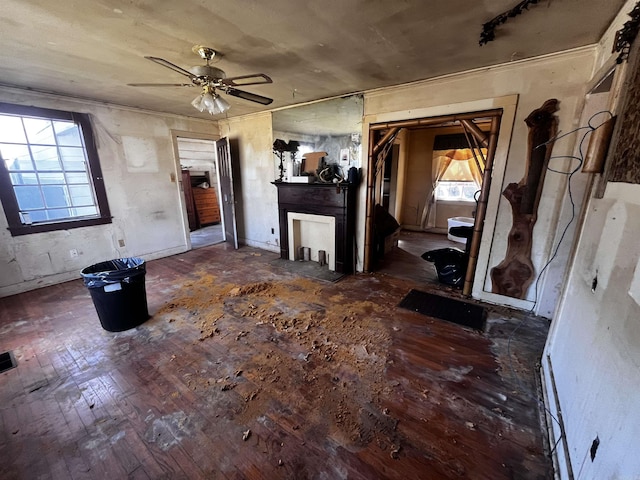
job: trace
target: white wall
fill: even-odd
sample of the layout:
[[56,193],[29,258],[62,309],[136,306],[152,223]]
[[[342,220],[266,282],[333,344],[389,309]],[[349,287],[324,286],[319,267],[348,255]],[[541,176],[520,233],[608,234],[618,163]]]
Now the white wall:
[[[365,120],[362,143],[368,142],[368,125],[372,123],[433,116],[501,107],[500,99],[517,95],[517,104],[513,102],[506,106],[501,129],[490,198],[474,285],[473,296],[490,302],[528,309],[534,306],[534,291],[530,288],[524,301],[491,293],[490,269],[503,259],[506,251],[507,238],[512,222],[509,203],[501,197],[501,192],[508,183],[519,181],[524,176],[528,130],[523,120],[550,97],[560,99],[559,129],[565,133],[577,126],[583,102],[585,86],[591,76],[594,60],[595,47],[589,47],[508,64],[471,71],[413,84],[383,89],[365,94]],[[551,254],[552,240],[558,227],[558,215],[565,193],[565,177],[547,174],[539,210],[539,216],[534,232],[532,261],[538,272]],[[575,136],[556,142],[553,155],[566,155],[572,152]],[[358,236],[359,253],[364,245],[364,229],[359,223]],[[359,218],[364,219],[365,193],[361,192]],[[549,291],[554,305],[559,292]],[[565,265],[567,258],[565,254],[556,260]],[[515,119],[508,117],[515,112]]]
[[[170,131],[175,130],[217,134],[215,123],[190,118],[158,114],[8,88],[0,88],[0,101],[90,114],[113,221],[111,224],[13,237],[9,233],[4,212],[0,216],[0,297],[72,279],[79,278],[80,269],[98,262],[118,257],[139,256],[150,259],[185,251],[187,247],[183,205],[180,201],[180,177]],[[78,249],[78,258],[70,258],[70,249]],[[124,241],[124,247],[119,246],[119,240]]]
[[433,143],[436,132],[432,129],[408,131],[405,137],[407,155],[406,174],[404,182],[404,193],[401,206],[402,228],[417,230],[422,230],[421,221],[423,211],[430,198],[432,182],[432,171]]
[[[275,252],[280,252],[278,208],[276,187],[270,183],[276,179],[276,160],[272,150],[273,138],[271,112],[241,117],[236,117],[220,122],[220,137],[228,137],[232,143],[232,157],[235,152],[238,158],[231,159],[239,165],[240,181],[234,178],[234,183],[237,183],[236,198],[236,213],[238,221],[238,236],[241,243]],[[234,143],[238,151],[234,152]]]
[[[549,407],[557,416],[556,399],[560,403],[574,477],[580,479],[636,479],[640,471],[640,456],[629,454],[640,433],[640,326],[640,185],[609,184],[604,199],[591,199],[572,270],[544,352],[543,361],[545,384],[550,396]],[[589,458],[589,450],[596,436],[601,441],[594,462]],[[554,398],[549,358],[552,366],[558,397]],[[559,448],[560,465],[565,466],[564,450]],[[558,426],[554,424],[555,436],[559,436]],[[593,290],[594,278],[598,282]]]
[[[556,451],[556,461],[560,478],[569,478],[569,467],[575,479],[640,479],[640,457],[633,452],[640,434],[640,296],[640,185],[608,183],[603,199],[590,198],[583,223],[580,227],[578,245],[544,351],[542,362],[547,407],[557,418],[561,412],[566,435]],[[626,14],[636,5],[634,1],[627,3],[600,45],[596,69],[611,63],[611,43],[614,31],[630,18]],[[593,462],[589,451],[596,436],[600,442]],[[560,437],[559,425],[551,420],[553,442]]]

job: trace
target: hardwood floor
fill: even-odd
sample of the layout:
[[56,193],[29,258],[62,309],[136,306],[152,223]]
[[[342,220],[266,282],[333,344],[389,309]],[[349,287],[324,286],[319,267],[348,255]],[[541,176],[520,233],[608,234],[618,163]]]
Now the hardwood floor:
[[200,248],[220,243],[224,241],[224,235],[222,222],[204,227],[190,232],[190,237],[193,249]]
[[[135,329],[113,334],[102,329],[87,290],[80,280],[0,299],[0,351],[13,350],[19,366],[0,374],[0,479],[64,478],[317,479],[450,479],[551,479],[551,464],[545,452],[538,405],[528,392],[536,392],[535,373],[547,332],[547,321],[500,309],[490,309],[485,332],[478,332],[396,307],[410,288],[433,289],[438,287],[378,274],[349,276],[336,283],[301,278],[274,265],[275,254],[246,247],[234,252],[222,243],[147,263],[146,283],[151,319]],[[522,321],[516,335],[509,337]]]
[[414,281],[420,283],[439,284],[437,274],[433,264],[422,259],[421,255],[430,250],[445,248],[454,248],[464,251],[464,244],[449,240],[446,234],[437,234],[425,232],[402,230],[399,237],[398,246],[388,252],[378,266],[377,271],[381,274],[397,277]]

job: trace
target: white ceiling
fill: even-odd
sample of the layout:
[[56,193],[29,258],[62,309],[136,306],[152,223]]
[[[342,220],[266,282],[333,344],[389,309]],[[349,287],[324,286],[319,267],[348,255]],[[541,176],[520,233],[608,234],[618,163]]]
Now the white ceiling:
[[496,29],[496,40],[480,48],[478,42],[482,24],[516,5],[519,0],[328,0],[320,1],[280,0],[3,0],[0,22],[0,84],[21,87],[164,112],[207,118],[189,104],[198,93],[198,88],[135,88],[126,83],[156,82],[171,83],[189,79],[142,57],[156,55],[185,68],[202,63],[191,50],[196,43],[212,47],[225,55],[214,64],[231,76],[261,72],[270,76],[275,83],[243,89],[275,99],[269,107],[226,96],[232,107],[227,113],[228,117],[437,76],[596,43],[625,0],[544,0]]

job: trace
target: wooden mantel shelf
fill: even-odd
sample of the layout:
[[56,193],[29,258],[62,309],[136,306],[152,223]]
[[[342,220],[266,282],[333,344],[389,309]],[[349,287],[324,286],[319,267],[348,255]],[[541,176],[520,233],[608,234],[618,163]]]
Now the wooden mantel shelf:
[[353,273],[354,267],[353,263],[355,212],[355,193],[358,186],[347,183],[342,183],[338,185],[318,183],[309,184],[280,182],[272,182],[278,189],[280,244],[281,258],[289,260],[288,223],[288,212],[329,216],[335,217],[335,271],[339,273]]

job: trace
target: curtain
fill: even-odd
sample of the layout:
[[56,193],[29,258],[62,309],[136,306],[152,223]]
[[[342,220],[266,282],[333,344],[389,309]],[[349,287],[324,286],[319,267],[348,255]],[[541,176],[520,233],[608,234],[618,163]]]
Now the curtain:
[[432,187],[428,199],[425,203],[421,220],[421,228],[431,228],[435,227],[436,211],[436,199],[435,195],[438,184],[440,182],[452,161],[451,157],[445,156],[434,156],[432,163]]
[[481,188],[482,184],[482,174],[477,167],[476,163],[474,159],[469,159],[467,161],[469,165],[469,169],[473,178],[474,181],[478,187],[479,188]]
[[[426,229],[435,227],[436,221],[436,191],[439,183],[444,180],[455,181],[468,181],[472,179],[476,184],[479,189],[482,184],[482,173],[478,167],[472,150],[467,148],[433,152],[432,169],[432,182],[431,189],[427,196],[421,219],[421,228]],[[452,162],[465,162],[468,167],[469,173],[464,174],[463,177],[457,178],[452,171],[448,171],[450,166],[452,166]],[[478,162],[482,163],[483,155],[479,155],[477,151]],[[486,149],[482,149],[483,154],[486,155]],[[471,178],[468,177],[470,172]],[[484,168],[483,164],[480,168]]]

